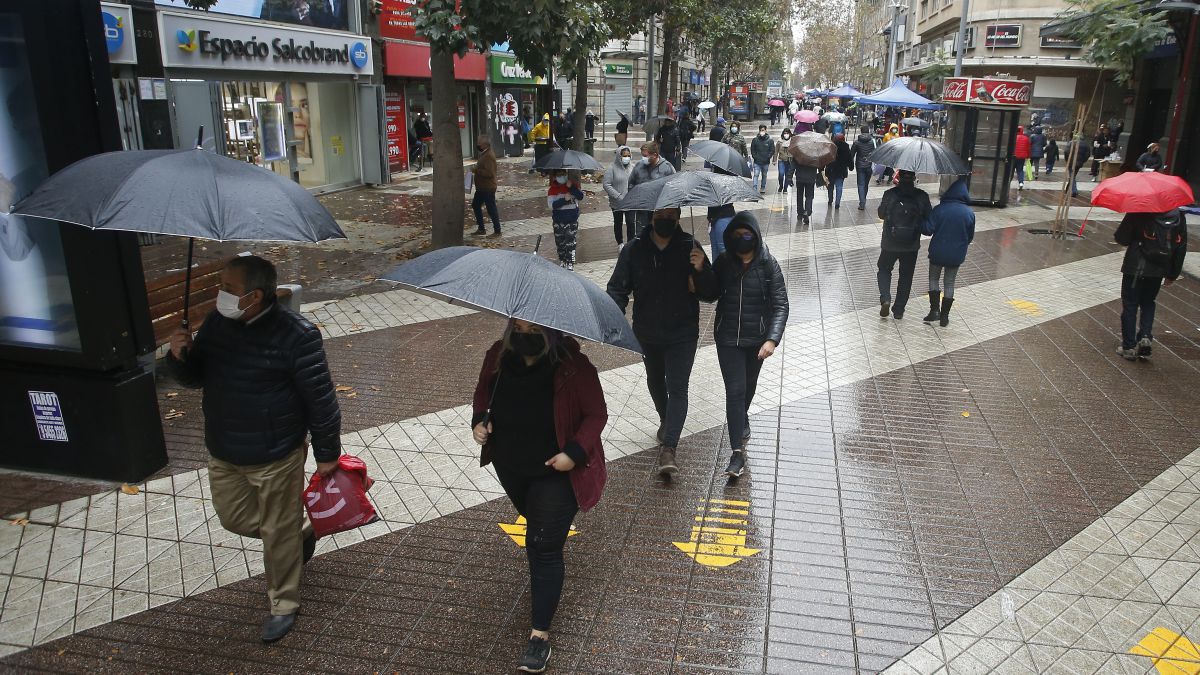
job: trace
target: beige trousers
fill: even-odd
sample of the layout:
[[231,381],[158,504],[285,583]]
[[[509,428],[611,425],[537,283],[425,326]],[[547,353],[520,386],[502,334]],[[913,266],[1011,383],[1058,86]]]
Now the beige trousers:
[[303,511],[301,495],[304,488],[304,466],[307,455],[307,443],[276,462],[257,465],[237,465],[209,456],[209,478],[214,508],[222,525],[226,530],[245,537],[262,540],[265,571],[269,588],[268,593],[271,615],[285,615],[295,613],[299,608],[299,590],[303,559],[303,539],[312,527]]

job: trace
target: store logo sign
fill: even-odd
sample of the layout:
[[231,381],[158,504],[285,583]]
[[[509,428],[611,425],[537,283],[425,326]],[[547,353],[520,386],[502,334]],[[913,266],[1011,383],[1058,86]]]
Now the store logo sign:
[[107,50],[110,55],[118,52],[123,44],[125,35],[123,18],[115,16],[105,10],[102,14]]
[[501,74],[505,77],[515,79],[533,79],[533,74],[524,68],[520,64],[513,62],[503,62],[500,64]]
[[353,66],[360,69],[366,66],[369,59],[369,54],[365,45],[360,41],[351,46],[349,52],[350,56],[350,60]]
[[185,31],[179,29],[176,33],[176,37],[179,48],[186,52],[191,53],[197,51],[196,34],[196,30]]

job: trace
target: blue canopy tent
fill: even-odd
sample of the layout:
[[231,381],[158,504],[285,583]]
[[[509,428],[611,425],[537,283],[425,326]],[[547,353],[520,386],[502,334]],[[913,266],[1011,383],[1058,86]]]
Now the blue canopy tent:
[[862,105],[876,105],[905,107],[932,110],[940,110],[944,106],[932,102],[907,88],[901,79],[897,78],[891,86],[875,93],[859,97],[856,102]]
[[859,91],[847,83],[829,92],[830,96],[842,98],[856,98],[864,96],[863,92]]

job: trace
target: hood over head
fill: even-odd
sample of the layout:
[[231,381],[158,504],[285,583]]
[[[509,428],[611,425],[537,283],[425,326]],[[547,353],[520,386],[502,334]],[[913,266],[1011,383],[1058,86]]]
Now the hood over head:
[[633,153],[631,148],[626,145],[620,145],[614,153],[613,164],[614,166],[624,168],[620,161],[622,151],[629,150],[631,155],[631,159],[630,170],[633,166]]
[[941,202],[952,201],[957,201],[965,204],[969,202],[969,195],[966,177],[961,177],[953,183],[941,197]]
[[760,229],[756,218],[750,211],[743,211],[736,214],[727,225],[723,235],[723,240],[727,251],[728,250],[732,251],[733,233],[737,228],[744,228],[749,229],[754,232],[756,239],[756,250],[755,254],[756,258],[761,256],[764,246]]

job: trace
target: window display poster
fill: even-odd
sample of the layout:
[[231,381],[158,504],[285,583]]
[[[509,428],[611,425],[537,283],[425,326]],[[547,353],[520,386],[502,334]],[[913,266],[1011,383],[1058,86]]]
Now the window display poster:
[[405,119],[404,91],[388,91],[385,102],[387,150],[389,167],[390,171],[408,171],[408,146],[407,129]]
[[58,226],[52,222],[9,215],[11,204],[32,191],[48,175],[21,22],[17,17],[0,13],[0,344],[79,350],[80,341]]
[[[291,24],[339,30],[348,30],[348,4],[353,0],[220,0],[209,11],[222,14],[273,21]],[[155,0],[156,5],[183,9],[192,9],[182,0]]]
[[27,391],[30,401],[39,438],[44,441],[69,442],[61,403],[56,392]]
[[257,104],[256,114],[258,121],[258,133],[260,141],[260,158],[265,161],[278,161],[285,160],[287,156],[286,147],[286,134],[284,124],[284,115],[282,103],[259,100]]
[[[296,157],[298,162],[302,164],[312,164],[312,155],[310,105],[308,87],[307,83],[301,82],[287,83],[291,99],[290,104],[293,112],[292,123],[294,137],[297,142],[296,147]],[[275,102],[282,104],[284,100],[283,84],[277,86],[273,98]]]

